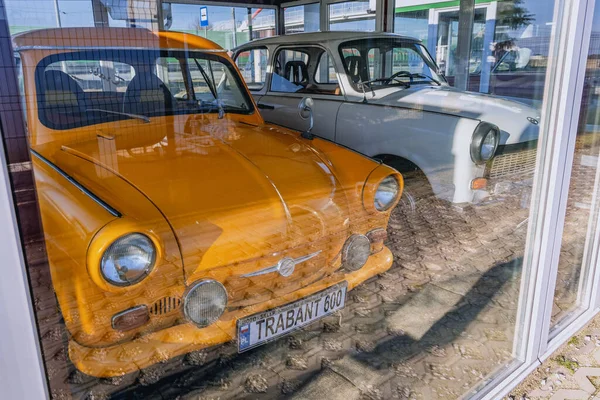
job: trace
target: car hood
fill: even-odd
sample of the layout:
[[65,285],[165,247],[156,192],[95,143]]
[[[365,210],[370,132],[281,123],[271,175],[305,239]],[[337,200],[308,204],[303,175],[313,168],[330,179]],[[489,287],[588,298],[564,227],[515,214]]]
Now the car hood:
[[367,95],[368,103],[414,109],[425,111],[453,115],[459,117],[485,121],[497,125],[501,131],[501,145],[537,140],[539,133],[539,126],[535,123],[540,121],[540,112],[524,104],[494,96],[478,93],[461,91],[448,86],[414,85],[407,89],[382,90],[376,95],[381,96],[370,100],[368,92]]
[[[135,187],[157,207],[172,227],[180,245],[187,277],[195,272],[205,256],[209,257],[211,266],[227,265],[276,253],[332,234],[331,228],[340,233],[348,229],[349,205],[345,190],[322,153],[292,132],[236,122],[227,118],[209,123],[200,116],[178,116],[149,124],[135,123],[135,127],[104,128],[98,131],[97,139],[62,145],[53,161],[75,177],[87,169],[79,169],[73,160],[95,164],[95,176],[82,177],[86,183],[105,180],[106,175],[117,175]],[[371,171],[365,171],[365,179]]]

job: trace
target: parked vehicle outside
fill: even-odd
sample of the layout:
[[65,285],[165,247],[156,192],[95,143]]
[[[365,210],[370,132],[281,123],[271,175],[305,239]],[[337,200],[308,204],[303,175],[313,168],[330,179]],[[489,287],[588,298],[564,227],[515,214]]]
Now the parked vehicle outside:
[[236,340],[241,353],[344,308],[346,292],[364,281],[391,268],[392,252],[384,244],[390,213],[402,194],[403,180],[397,171],[326,140],[301,137],[298,132],[265,124],[233,61],[219,45],[194,35],[121,28],[68,28],[31,31],[12,38],[22,64],[31,154],[53,286],[69,336],[69,359],[81,372],[98,377],[116,377],[192,351]]
[[[428,178],[418,183],[429,185],[436,196],[456,204],[471,204],[489,200],[492,195],[510,189],[513,183],[527,181],[534,171],[540,117],[538,111],[522,103],[484,94],[460,91],[449,86],[420,40],[391,33],[353,32],[322,32],[290,35],[259,40],[245,44],[236,49],[234,58],[242,70],[254,69],[253,82],[260,76],[260,88],[251,86],[251,91],[265,119],[270,122],[293,129],[306,129],[307,122],[298,110],[298,102],[309,95],[314,101],[314,134],[385,162],[402,172],[417,171]],[[409,201],[413,201],[415,188],[407,183],[404,193]],[[258,51],[262,57],[253,56]]]

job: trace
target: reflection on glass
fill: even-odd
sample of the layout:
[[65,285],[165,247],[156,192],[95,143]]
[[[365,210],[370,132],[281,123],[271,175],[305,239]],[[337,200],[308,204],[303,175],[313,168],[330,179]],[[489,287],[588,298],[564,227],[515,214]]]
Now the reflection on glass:
[[600,9],[596,7],[593,20],[592,33],[584,81],[584,87],[579,124],[575,147],[563,234],[551,322],[551,333],[557,333],[561,323],[587,308],[587,302],[582,296],[587,283],[583,278],[586,270],[591,269],[594,233],[597,228],[598,204],[596,197],[598,190],[598,172],[600,165],[600,80],[600,66],[598,62],[600,54]]
[[396,12],[394,22],[394,32],[404,35],[417,38],[422,41],[425,46],[427,42],[429,30],[429,10],[420,10],[416,11]]
[[309,4],[284,8],[284,24],[285,34],[304,32],[314,32],[320,30],[320,5],[318,2]]
[[[170,11],[171,19],[164,28],[169,30],[190,33],[204,37],[227,49],[232,49],[251,40],[275,35],[275,10],[273,9],[214,6],[193,5],[189,4],[170,3]],[[200,9],[206,6],[208,22],[200,22]]]
[[329,18],[329,29],[333,31],[375,31],[375,13],[374,2],[366,1],[348,1],[346,2],[332,4],[328,6]]
[[[549,3],[544,0],[507,0],[486,4],[477,4],[474,13],[474,20],[469,71],[468,90],[493,94],[514,99],[539,108],[542,101],[552,21],[553,2]],[[451,85],[454,81],[455,54],[458,37],[458,1],[452,7],[448,7],[448,3],[419,6],[418,10],[408,7],[396,9],[394,31],[406,35],[416,37],[426,45],[430,53],[435,56],[437,62]]]

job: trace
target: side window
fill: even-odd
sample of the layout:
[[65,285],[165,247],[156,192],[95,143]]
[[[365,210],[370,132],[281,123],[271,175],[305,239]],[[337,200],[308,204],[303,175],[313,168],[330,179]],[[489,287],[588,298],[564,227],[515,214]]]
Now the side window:
[[331,58],[329,54],[325,50],[320,56],[318,64],[315,75],[315,83],[320,84],[338,84],[337,78],[336,71]]
[[[370,79],[373,75],[372,65],[365,65],[365,61],[361,54],[359,50],[355,48],[345,48],[341,50],[345,65],[346,72],[351,80],[355,83],[362,81],[366,81]],[[369,64],[373,64],[370,61]]]
[[92,124],[106,119],[107,115],[123,111],[124,97],[129,84],[135,75],[135,71],[132,65],[115,61],[82,59],[58,61],[48,64],[40,75],[39,81],[41,97],[39,105],[39,116],[42,123],[54,129],[65,129]]
[[187,92],[183,78],[183,74],[180,62],[177,58],[171,57],[161,57],[156,60],[157,66],[157,75],[167,87],[172,95],[178,100],[187,99]]
[[266,79],[266,75],[268,59],[268,50],[265,48],[256,48],[241,52],[238,54],[235,61],[250,91],[257,91],[263,89]]
[[131,65],[119,62],[98,60],[74,60],[72,61],[62,61],[53,63],[46,68],[46,71],[56,71],[56,74],[64,74],[74,80],[83,91],[87,93],[112,92],[124,93],[129,83],[135,75],[135,70]]
[[288,50],[280,50],[276,56],[274,69],[271,86],[271,90],[277,92],[295,93],[304,89],[308,86],[309,82],[308,70],[309,60],[308,54],[302,51]]

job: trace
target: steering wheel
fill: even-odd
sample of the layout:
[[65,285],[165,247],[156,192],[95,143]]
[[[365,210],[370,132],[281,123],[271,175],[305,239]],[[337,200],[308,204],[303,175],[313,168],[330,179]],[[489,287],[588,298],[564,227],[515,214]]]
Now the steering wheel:
[[397,78],[402,76],[409,77],[410,81],[410,83],[413,83],[413,76],[410,72],[406,71],[400,71],[393,74],[388,78],[386,79],[386,83],[389,83]]

